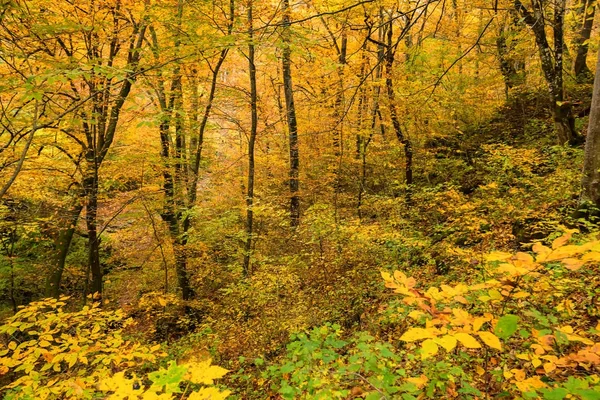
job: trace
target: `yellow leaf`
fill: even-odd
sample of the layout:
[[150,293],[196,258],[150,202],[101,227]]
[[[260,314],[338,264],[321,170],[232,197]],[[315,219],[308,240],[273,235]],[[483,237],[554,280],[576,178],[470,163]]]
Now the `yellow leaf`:
[[567,334],[567,339],[570,341],[578,341],[583,343],[587,345],[594,345],[594,342],[591,340],[587,338],[577,335],[571,334]]
[[484,323],[489,321],[491,319],[488,317],[476,317],[473,322],[473,331],[479,331]]
[[513,255],[509,253],[496,251],[491,253],[486,256],[486,260],[489,262],[496,261],[504,261],[510,259]]
[[595,251],[586,254],[581,257],[581,260],[586,262],[590,261],[594,261],[596,262],[600,261],[600,253]]
[[485,371],[481,366],[477,365],[479,366],[476,366],[476,372],[479,376],[483,376],[481,375],[485,374]]
[[510,371],[513,375],[516,381],[522,381],[524,380],[526,376],[525,371],[521,370],[522,369],[511,369]]
[[421,359],[424,360],[438,353],[438,345],[431,339],[427,339],[422,343],[421,348]]
[[435,338],[436,343],[443,347],[447,352],[453,351],[457,344],[457,340],[455,337],[448,335],[444,335],[446,336]]
[[512,297],[516,299],[520,299],[525,298],[530,296],[530,294],[526,292],[522,291],[520,291],[518,292],[513,294]]
[[384,281],[389,282],[391,282],[393,280],[391,276],[388,272],[382,271],[381,270],[381,275]]
[[542,362],[539,358],[535,357],[537,358],[533,358],[532,363],[532,364],[534,367],[535,368],[539,367],[542,363]]
[[548,362],[544,364],[543,363],[543,368],[547,375],[553,371],[557,368],[556,364],[552,362]]
[[572,334],[574,333],[574,329],[569,325],[565,325],[558,328],[558,330],[566,334]]
[[572,236],[573,232],[568,232],[556,239],[552,242],[552,249],[554,250],[564,245],[569,241]]
[[39,346],[43,348],[48,347],[51,345],[50,342],[43,340],[39,342]]
[[11,350],[15,350],[17,346],[17,343],[13,341],[11,341],[8,346],[9,349]]
[[222,400],[227,398],[231,392],[227,390],[222,392],[218,389],[213,387],[209,387],[207,388],[203,388],[196,392],[191,393],[188,399],[191,400]]
[[498,337],[492,333],[490,332],[482,331],[484,332],[477,332],[477,334],[484,343],[488,346],[494,349],[501,350],[502,350],[502,346],[500,341]]
[[416,321],[418,321],[419,320],[421,316],[425,315],[424,313],[418,310],[414,310],[408,314],[408,316]]
[[504,370],[503,373],[503,375],[505,379],[509,379],[513,377],[514,375],[513,373],[507,370]]
[[210,385],[214,383],[214,379],[218,379],[225,375],[229,371],[221,367],[217,366],[212,366],[210,359],[200,362],[194,362],[188,364],[188,380],[193,383],[198,384],[203,384]]
[[420,377],[416,378],[407,378],[406,380],[411,383],[415,384],[418,388],[422,388],[423,387],[427,384],[428,380],[428,378],[424,375],[422,374]]
[[528,392],[541,388],[546,387],[545,383],[541,381],[540,377],[536,376],[516,383],[517,388],[522,392]]
[[536,243],[532,246],[532,250],[537,254],[536,260],[537,262],[541,262],[545,261],[547,257],[552,251],[551,249],[545,246],[540,243]]
[[514,257],[514,259],[522,261],[528,263],[534,263],[534,259],[530,254],[522,252],[518,252]]
[[142,400],[172,400],[173,398],[172,394],[168,393],[157,394],[157,393],[150,390],[147,390],[142,396]]
[[453,335],[463,346],[474,349],[477,348],[481,348],[481,346],[479,342],[472,336],[466,333],[465,333],[460,332]]
[[569,258],[561,260],[562,264],[568,269],[572,271],[578,271],[585,263],[586,262],[575,258]]
[[412,342],[424,339],[429,339],[435,337],[433,333],[435,330],[431,329],[415,328],[411,328],[402,335],[399,339],[408,342]]
[[522,360],[529,361],[530,359],[530,355],[525,353],[521,353],[516,355],[517,358]]

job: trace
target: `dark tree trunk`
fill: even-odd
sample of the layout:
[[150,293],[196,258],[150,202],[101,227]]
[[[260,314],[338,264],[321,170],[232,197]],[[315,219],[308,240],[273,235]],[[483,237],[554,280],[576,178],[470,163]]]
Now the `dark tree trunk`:
[[[383,76],[383,66],[385,59],[385,48],[383,44],[384,38],[384,29],[382,23],[378,30],[377,61],[374,78],[377,85],[374,86],[372,96],[373,102],[371,112],[371,122],[369,132],[369,136],[365,138],[359,135],[357,142],[357,154],[360,159],[360,172],[359,187],[357,199],[357,211],[359,220],[363,220],[362,204],[366,185],[367,175],[367,150],[375,132],[378,116],[381,116],[379,103],[381,90],[379,83]],[[384,128],[380,120],[380,126],[383,131]],[[364,102],[366,105],[366,97]]]
[[407,185],[413,184],[413,153],[412,144],[410,140],[403,131],[401,126],[397,109],[393,79],[393,66],[395,59],[395,49],[393,41],[393,22],[391,19],[387,24],[387,41],[385,51],[385,71],[386,75],[385,84],[387,93],[389,110],[393,128],[399,142],[404,146],[405,160],[405,181]]
[[290,163],[289,178],[290,200],[290,226],[297,227],[300,221],[299,173],[299,153],[298,132],[294,99],[293,86],[291,68],[291,24],[289,0],[283,0],[283,15],[282,38],[283,42],[282,63],[282,68],[286,108],[287,121],[289,132],[289,143]]
[[541,0],[535,0],[533,12],[529,11],[520,0],[514,0],[515,10],[523,17],[524,21],[533,31],[538,49],[543,73],[548,86],[550,99],[552,106],[556,135],[559,144],[576,143],[579,139],[574,127],[574,120],[572,116],[570,103],[564,101],[563,74],[564,30],[564,17],[566,0],[554,0],[553,36],[554,40],[554,49],[552,50],[549,44],[545,29],[546,25],[543,14]]
[[244,249],[243,272],[246,277],[250,275],[253,227],[253,214],[254,192],[255,170],[255,144],[257,132],[258,117],[257,116],[257,88],[255,58],[255,53],[253,25],[253,1],[249,0],[247,12],[248,32],[249,43],[248,48],[249,75],[250,87],[251,123],[250,135],[248,141],[248,171],[247,184],[246,207],[247,216],[246,217],[246,240]]
[[91,284],[86,294],[92,294],[96,300],[101,296],[103,287],[103,273],[100,262],[100,238],[98,234],[97,223],[98,197],[98,166],[94,163],[94,159],[87,161],[93,163],[89,174],[84,180],[84,188],[87,200],[85,217],[88,237],[88,267],[91,274]]
[[574,41],[574,46],[576,50],[576,54],[573,66],[573,72],[578,82],[582,83],[589,82],[593,79],[591,72],[587,65],[587,59],[589,46],[588,42],[591,36],[596,9],[596,0],[582,0],[582,4],[578,11],[579,16],[582,20],[579,34],[576,37]]
[[46,282],[46,286],[45,293],[47,297],[58,297],[60,294],[60,288],[66,260],[79,217],[83,209],[82,205],[77,204],[77,205],[68,210],[66,218],[64,218],[64,226],[60,226],[54,243],[55,247],[55,253],[52,262],[52,268]]

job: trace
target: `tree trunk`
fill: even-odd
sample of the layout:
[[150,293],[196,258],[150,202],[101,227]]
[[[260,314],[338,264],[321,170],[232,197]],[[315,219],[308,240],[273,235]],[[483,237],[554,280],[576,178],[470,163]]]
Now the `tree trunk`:
[[[581,199],[580,200],[581,205],[590,205],[597,209],[600,205],[600,52],[599,50],[593,90],[593,95],[588,128],[585,147],[585,154],[583,170]],[[597,210],[593,213],[597,214]]]
[[99,258],[100,239],[98,234],[97,225],[98,195],[98,173],[97,166],[94,159],[87,161],[93,164],[89,167],[92,169],[84,180],[84,189],[87,197],[86,212],[86,223],[88,238],[88,267],[91,274],[91,284],[86,294],[92,294],[95,300],[99,300],[102,294],[103,284],[103,276]]
[[289,178],[290,200],[290,226],[297,227],[300,221],[299,174],[299,156],[298,133],[292,81],[291,66],[291,24],[289,0],[283,0],[283,17],[282,38],[283,42],[282,63],[282,69],[286,107],[286,111],[289,134],[289,143],[290,163]]
[[[377,122],[377,117],[381,116],[379,103],[380,101],[381,86],[379,84],[383,76],[383,65],[385,61],[385,49],[383,45],[384,35],[383,23],[378,30],[377,61],[374,79],[376,84],[373,88],[373,92],[372,96],[373,100],[371,112],[371,121],[368,138],[364,138],[359,134],[357,142],[357,154],[360,158],[361,163],[360,168],[360,172],[359,187],[357,199],[357,212],[359,220],[363,219],[362,205],[366,185],[367,173],[367,149],[374,135]],[[380,126],[382,130],[384,129],[380,120]]]
[[574,120],[571,114],[570,103],[564,101],[563,75],[564,27],[564,17],[566,0],[554,0],[554,13],[553,26],[554,50],[550,46],[546,34],[544,16],[541,11],[543,8],[540,0],[535,0],[533,13],[526,9],[520,0],[514,0],[515,9],[523,18],[525,22],[533,31],[538,49],[543,73],[548,86],[550,99],[552,106],[556,135],[559,145],[577,142],[578,136],[574,128]]
[[53,258],[53,263],[52,268],[46,282],[45,293],[47,297],[58,297],[60,294],[60,287],[65,264],[68,253],[76,227],[77,221],[78,221],[83,208],[83,206],[79,204],[67,211],[67,217],[64,221],[65,226],[59,228],[55,242],[55,254]]
[[248,50],[250,90],[251,122],[251,128],[248,143],[248,171],[247,184],[246,209],[247,213],[246,224],[246,240],[244,250],[243,271],[246,278],[250,274],[253,227],[254,177],[255,179],[255,144],[257,132],[258,117],[257,116],[257,88],[255,58],[255,53],[253,25],[253,1],[249,0],[247,12],[248,26],[248,37],[249,41]]
[[395,58],[395,50],[393,44],[393,22],[391,19],[387,24],[387,43],[385,54],[385,66],[386,78],[385,82],[388,100],[389,104],[390,116],[394,130],[399,141],[404,146],[405,160],[405,181],[407,185],[411,185],[413,182],[413,155],[412,144],[410,140],[403,131],[399,119],[396,103],[393,79],[393,65]]
[[573,72],[578,82],[583,83],[592,81],[592,75],[587,65],[587,59],[589,46],[588,42],[591,36],[596,9],[596,0],[582,0],[582,4],[578,11],[579,16],[582,20],[580,31],[574,41],[574,46],[576,50],[576,56],[573,65]]

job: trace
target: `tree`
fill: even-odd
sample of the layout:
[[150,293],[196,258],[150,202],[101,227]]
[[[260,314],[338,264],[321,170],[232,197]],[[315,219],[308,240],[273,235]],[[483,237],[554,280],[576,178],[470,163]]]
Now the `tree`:
[[[385,90],[387,98],[390,117],[393,129],[399,142],[403,145],[405,160],[405,181],[407,185],[413,185],[413,146],[410,139],[402,127],[396,97],[396,88],[394,82],[394,65],[398,49],[400,45],[412,28],[426,13],[427,8],[431,1],[427,1],[424,5],[412,9],[406,12],[401,12],[394,9],[388,9],[380,8],[379,13],[379,20],[375,21],[367,15],[364,20],[367,24],[367,35],[366,39],[374,43],[383,49],[383,58],[385,82]],[[376,26],[380,27],[377,29],[383,29],[380,41],[372,37]],[[398,20],[403,24],[400,28],[400,32],[396,36],[394,28]]]
[[252,246],[253,224],[253,216],[255,173],[255,145],[257,133],[258,116],[257,109],[257,87],[255,57],[255,53],[253,15],[253,0],[248,0],[247,9],[248,43],[248,70],[250,90],[251,126],[248,141],[248,170],[247,183],[246,206],[246,239],[244,249],[243,271],[245,276],[250,275],[250,263]]
[[[565,101],[563,82],[564,54],[564,20],[566,0],[553,0],[553,17],[551,25],[546,14],[546,0],[533,0],[532,9],[528,9],[520,0],[514,0],[514,8],[533,32],[538,49],[542,71],[548,87],[558,144],[573,143],[578,142],[579,136],[575,129],[570,103]],[[550,46],[546,31],[547,26],[552,26],[553,38],[553,47]]]
[[[72,159],[80,176],[77,183],[77,201],[73,201],[64,228],[59,228],[56,241],[56,260],[48,278],[48,293],[55,295],[60,283],[64,261],[72,236],[71,229],[75,224],[81,211],[81,202],[85,203],[88,246],[88,268],[92,277],[89,292],[102,292],[102,272],[99,255],[100,239],[97,224],[100,170],[117,133],[120,114],[135,81],[140,72],[139,67],[147,24],[146,5],[135,6],[116,1],[112,3],[69,4],[65,7],[51,3],[29,7],[19,7],[9,13],[11,17],[2,20],[6,32],[14,48],[24,49],[24,64],[14,64],[15,71],[36,61],[29,78],[21,70],[20,75],[26,77],[33,101],[26,102],[34,105],[34,121],[21,157],[12,179],[5,186],[5,191],[20,169],[34,134],[43,129],[52,129],[64,136],[62,140],[70,142],[70,146],[52,145]],[[51,111],[46,108],[52,107],[52,116],[44,121],[39,119]],[[11,25],[25,34],[11,30]],[[74,144],[77,150],[66,150]]]
[[578,17],[581,21],[578,32],[574,40],[574,47],[577,52],[573,64],[573,72],[578,82],[582,82],[591,81],[592,75],[587,65],[587,58],[589,46],[589,41],[591,36],[597,4],[595,0],[581,0],[577,11]]
[[[185,8],[183,0],[178,0],[175,11],[175,20],[170,33],[174,39],[172,49],[160,43],[159,32],[155,27],[150,27],[151,45],[155,63],[158,71],[154,80],[149,77],[148,82],[152,89],[159,114],[159,137],[161,152],[164,201],[161,217],[167,226],[173,248],[178,285],[184,300],[193,298],[193,290],[190,284],[187,249],[193,209],[196,203],[205,135],[215,100],[219,75],[230,49],[228,41],[233,31],[235,15],[235,0],[226,0],[215,9],[212,21],[220,25],[213,27],[219,36],[211,37],[212,42],[217,44],[216,49],[204,50],[204,38],[196,37],[196,43],[181,33],[182,29],[190,32],[197,22],[186,17],[197,10]],[[203,63],[209,68],[209,87],[203,113],[199,114],[200,104],[198,89],[198,67]],[[171,68],[171,78],[168,85],[165,77],[167,68]],[[194,57],[190,63],[181,61],[187,57]],[[172,67],[168,61],[171,58],[177,60]],[[185,96],[189,91],[190,99],[187,106]],[[185,115],[189,115],[189,124],[185,122]],[[185,21],[191,21],[190,25],[183,25]],[[186,69],[188,74],[184,75]]]
[[283,0],[282,12],[283,14],[281,39],[283,43],[282,62],[282,67],[284,91],[286,108],[286,116],[289,134],[289,179],[290,201],[289,211],[290,213],[290,223],[291,227],[297,227],[300,222],[300,207],[299,186],[299,152],[298,131],[294,98],[294,91],[291,68],[291,12],[289,0]]
[[588,130],[586,137],[582,184],[582,189],[580,201],[582,206],[590,206],[594,208],[600,207],[600,52],[599,50],[594,82],[593,93]]

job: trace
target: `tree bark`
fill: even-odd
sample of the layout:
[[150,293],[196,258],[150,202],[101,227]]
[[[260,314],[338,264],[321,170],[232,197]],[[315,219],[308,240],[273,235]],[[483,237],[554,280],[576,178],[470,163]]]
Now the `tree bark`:
[[405,181],[407,185],[413,184],[413,153],[412,144],[410,140],[403,131],[400,122],[397,109],[396,102],[393,79],[393,66],[395,59],[395,49],[393,43],[393,21],[390,15],[390,20],[387,24],[387,41],[385,51],[385,69],[386,77],[385,82],[391,121],[398,140],[404,146],[405,160]]
[[52,268],[46,282],[45,293],[47,297],[58,297],[60,294],[60,286],[68,253],[76,227],[77,222],[83,209],[82,205],[78,204],[67,211],[68,216],[64,220],[64,226],[59,228],[54,244],[55,246],[55,253],[52,262]]
[[257,116],[257,88],[255,58],[255,53],[253,23],[253,0],[248,0],[247,18],[248,26],[248,37],[249,41],[248,48],[249,75],[250,87],[251,127],[248,142],[248,169],[247,184],[246,207],[246,240],[244,248],[243,273],[247,278],[250,274],[253,227],[254,179],[255,181],[255,144],[257,132],[258,117]]
[[589,46],[588,42],[591,36],[596,9],[596,0],[582,0],[581,6],[578,10],[578,13],[582,21],[579,34],[576,37],[574,41],[574,46],[576,50],[576,56],[573,65],[573,72],[578,82],[583,83],[592,81],[592,75],[587,65],[587,59]]
[[[101,296],[103,287],[103,276],[100,261],[99,251],[100,245],[100,238],[98,234],[97,225],[98,195],[98,165],[94,164],[90,166],[90,170],[84,181],[83,185],[87,200],[85,217],[88,237],[88,267],[91,274],[91,286],[86,291],[86,295],[91,293],[94,299]],[[92,158],[91,162],[95,162],[95,158]]]
[[563,74],[564,30],[564,17],[566,0],[554,0],[553,36],[554,40],[554,49],[551,48],[546,34],[542,3],[540,0],[535,0],[533,12],[529,11],[520,0],[514,0],[515,10],[521,15],[525,22],[533,31],[538,49],[543,73],[548,87],[558,144],[562,145],[567,143],[576,144],[578,137],[574,125],[574,120],[571,114],[571,104],[564,101]]
[[283,9],[282,38],[283,42],[282,61],[282,68],[287,119],[289,134],[289,145],[290,163],[289,178],[290,200],[290,223],[291,227],[297,227],[300,222],[299,172],[299,153],[298,132],[294,99],[293,86],[291,68],[291,26],[290,7],[289,0],[283,0]]
[[586,139],[582,183],[582,189],[580,203],[583,205],[590,205],[597,209],[600,205],[600,52],[599,50],[594,83],[592,102],[587,135]]

